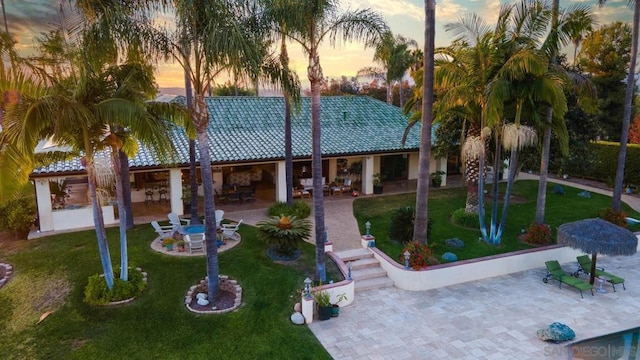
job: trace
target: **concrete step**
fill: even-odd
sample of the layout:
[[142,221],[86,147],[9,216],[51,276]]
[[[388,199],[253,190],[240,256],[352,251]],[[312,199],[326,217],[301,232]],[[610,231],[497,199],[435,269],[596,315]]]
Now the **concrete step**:
[[347,250],[338,252],[335,254],[342,259],[345,263],[359,259],[366,258],[373,258],[373,254],[370,250],[363,248]]
[[378,260],[372,257],[370,258],[366,258],[350,261],[347,263],[348,262],[344,262],[347,264],[351,264],[351,267],[352,271],[360,269],[376,267],[380,267]]
[[380,277],[369,279],[357,281],[356,280],[354,289],[356,292],[360,292],[370,290],[377,289],[395,286],[392,280],[385,276],[386,277]]
[[352,271],[351,275],[354,280],[356,280],[356,284],[360,281],[380,277],[387,277],[386,271],[382,267],[378,266],[376,267],[372,267],[357,269]]

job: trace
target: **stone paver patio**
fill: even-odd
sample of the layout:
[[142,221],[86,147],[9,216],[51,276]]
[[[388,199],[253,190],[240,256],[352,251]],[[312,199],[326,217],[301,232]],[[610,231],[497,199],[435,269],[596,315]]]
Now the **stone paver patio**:
[[[640,287],[637,280],[640,276],[640,254],[627,257],[599,257],[598,265],[625,278],[627,290],[620,289],[614,293],[610,285],[605,285],[606,294],[587,293],[582,300],[578,291],[564,286],[560,290],[556,281],[545,284],[541,279],[547,272],[542,268],[426,291],[413,292],[390,288],[359,293],[353,304],[341,310],[340,317],[326,321],[314,321],[309,327],[334,359],[568,359],[566,344],[545,343],[537,339],[535,331],[557,321],[567,324],[576,332],[576,341],[640,326]],[[575,271],[576,263],[567,263],[562,266],[567,271]]]

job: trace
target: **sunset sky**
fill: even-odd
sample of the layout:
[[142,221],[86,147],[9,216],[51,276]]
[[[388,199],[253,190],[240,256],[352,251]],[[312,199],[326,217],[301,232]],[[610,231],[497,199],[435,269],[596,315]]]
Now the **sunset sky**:
[[[52,23],[56,16],[59,0],[4,0],[5,4],[10,33],[18,42],[19,51],[26,52],[35,45],[35,36],[52,28]],[[345,0],[340,2],[343,9],[370,8],[382,14],[387,21],[394,34],[399,34],[416,40],[421,47],[423,46],[424,20],[424,0]],[[493,23],[497,17],[499,6],[504,2],[493,0],[438,0],[436,10],[436,46],[447,46],[453,38],[443,30],[445,24],[458,21],[465,12],[476,12],[488,23]],[[325,46],[320,50],[320,57],[325,76],[331,77],[348,76],[355,76],[358,70],[364,67],[372,65],[373,50],[365,50],[361,44],[341,44],[335,49]],[[631,23],[633,11],[627,0],[609,0],[604,7],[598,8],[597,1],[561,0],[561,8],[576,2],[583,2],[592,5],[599,25],[620,21]],[[184,81],[181,69],[176,64],[159,64],[157,68],[156,79],[160,87],[184,87]],[[306,78],[307,59],[296,45],[291,45],[290,50],[291,63],[302,79]]]

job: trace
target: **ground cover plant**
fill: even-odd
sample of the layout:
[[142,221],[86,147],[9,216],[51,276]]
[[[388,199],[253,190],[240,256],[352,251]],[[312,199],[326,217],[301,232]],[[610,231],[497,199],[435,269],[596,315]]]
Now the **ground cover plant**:
[[[466,198],[466,188],[455,188],[441,189],[429,192],[429,218],[432,223],[429,241],[432,254],[440,260],[444,252],[454,252],[459,260],[469,259],[526,249],[534,247],[520,241],[518,237],[523,227],[527,228],[534,219],[538,181],[519,180],[514,185],[513,198],[509,208],[508,221],[502,243],[497,246],[489,245],[479,240],[480,232],[478,228],[469,228],[453,225],[450,218],[455,211],[464,207]],[[388,236],[392,215],[398,208],[415,205],[415,193],[361,198],[354,201],[354,214],[358,222],[361,233],[366,233],[365,224],[368,220],[371,224],[370,233],[376,237],[376,246],[392,258],[400,262],[404,247],[402,243],[390,240]],[[595,218],[604,209],[611,206],[611,197],[594,193],[589,198],[577,195],[583,190],[566,186],[564,195],[553,194],[552,189],[556,184],[549,182],[547,190],[546,220],[552,231],[552,237],[555,241],[557,227],[562,224],[586,218]],[[465,242],[464,248],[456,248],[446,245],[445,240],[457,237]],[[629,216],[637,218],[638,214],[625,204],[622,209]],[[640,231],[640,225],[630,226],[631,231]],[[490,199],[487,207],[491,205]]]
[[[23,243],[18,250],[6,251],[0,241],[0,261],[13,263],[15,271],[11,281],[0,290],[0,359],[63,359],[112,358],[145,359],[154,358],[174,359],[195,358],[244,359],[284,359],[291,358],[330,359],[329,355],[306,326],[295,326],[288,320],[307,276],[313,277],[315,256],[313,246],[306,243],[302,244],[303,255],[289,266],[266,257],[264,244],[257,239],[256,229],[250,226],[241,226],[242,243],[219,256],[221,273],[238,280],[243,289],[243,304],[238,311],[223,315],[199,315],[188,312],[183,304],[186,291],[206,275],[205,257],[179,258],[156,253],[148,247],[155,234],[149,223],[137,226],[128,232],[130,264],[148,271],[148,286],[134,303],[118,307],[96,307],[86,304],[83,300],[87,278],[101,270],[95,237],[92,231],[56,235]],[[110,248],[116,262],[118,253],[117,228],[109,228]],[[38,325],[41,314],[54,311]]]

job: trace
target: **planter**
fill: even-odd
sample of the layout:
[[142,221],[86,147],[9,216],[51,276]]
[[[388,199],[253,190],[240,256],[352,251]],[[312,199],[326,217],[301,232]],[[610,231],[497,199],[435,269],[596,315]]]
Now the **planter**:
[[374,184],[373,189],[374,194],[382,194],[383,190],[383,185],[375,185]]
[[165,246],[167,251],[173,251],[173,244],[168,244]]
[[333,308],[331,306],[327,307],[323,307],[319,306],[318,309],[318,316],[319,320],[328,320],[331,318],[332,314],[332,310]]
[[332,310],[331,315],[331,317],[338,317],[339,315],[340,309],[339,305],[335,304],[333,304],[331,310]]
[[431,182],[433,188],[440,188],[441,186],[442,180],[440,179],[432,179]]

